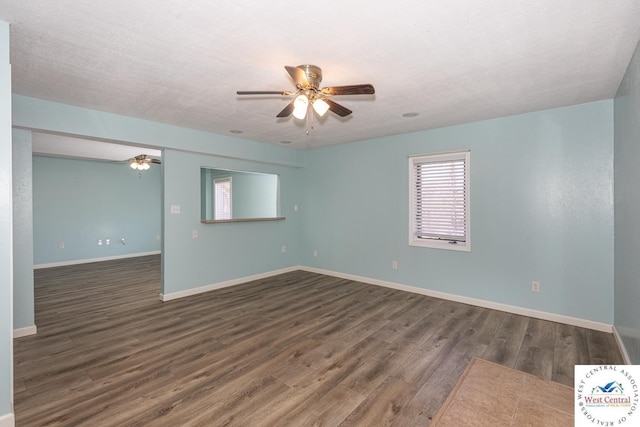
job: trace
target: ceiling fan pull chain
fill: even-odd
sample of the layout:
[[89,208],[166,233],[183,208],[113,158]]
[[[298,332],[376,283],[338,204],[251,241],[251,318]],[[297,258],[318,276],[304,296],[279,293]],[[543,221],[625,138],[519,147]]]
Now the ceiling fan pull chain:
[[311,117],[311,130],[315,129],[314,128],[315,120],[315,115],[313,113],[313,109],[310,105],[310,109],[309,114]]

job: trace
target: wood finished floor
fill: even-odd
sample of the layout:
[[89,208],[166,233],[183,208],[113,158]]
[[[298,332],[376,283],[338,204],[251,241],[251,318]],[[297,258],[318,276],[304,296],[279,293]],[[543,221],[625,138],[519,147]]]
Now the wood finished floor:
[[472,358],[476,356],[544,378],[573,386],[573,364],[623,364],[613,335],[321,275],[299,271],[165,303],[159,301],[160,257],[148,257],[38,270],[34,273],[37,335],[14,340],[16,426],[134,426],[210,426],[227,425],[250,426],[382,426],[427,426]]

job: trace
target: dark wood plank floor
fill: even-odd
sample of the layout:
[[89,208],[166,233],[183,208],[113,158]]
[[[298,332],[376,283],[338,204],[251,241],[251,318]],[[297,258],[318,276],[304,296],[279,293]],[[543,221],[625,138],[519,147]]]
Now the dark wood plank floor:
[[613,335],[301,271],[164,303],[159,301],[160,256],[149,257],[37,270],[35,296],[37,335],[15,340],[15,409],[18,426],[123,426],[134,425],[183,426],[253,425],[312,426],[428,425],[473,356],[480,357],[545,378],[573,386],[573,364],[605,363],[622,364]]

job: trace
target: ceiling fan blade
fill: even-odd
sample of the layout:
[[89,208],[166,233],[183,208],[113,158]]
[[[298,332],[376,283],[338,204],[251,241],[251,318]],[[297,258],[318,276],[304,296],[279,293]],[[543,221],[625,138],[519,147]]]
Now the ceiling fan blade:
[[291,102],[275,117],[288,117],[293,112],[295,100]]
[[361,84],[359,85],[336,86],[330,87],[326,87],[321,90],[322,94],[327,95],[361,95],[374,94],[376,89],[370,84]]
[[150,163],[157,164],[161,164],[161,160],[157,159],[152,159],[154,158],[150,159]]
[[289,91],[236,91],[237,95],[280,95],[285,96],[290,95],[293,93]]
[[345,107],[329,99],[323,98],[323,102],[324,100],[329,106],[329,110],[342,117],[349,116],[352,112],[352,111]]
[[298,88],[300,86],[305,87],[310,85],[305,73],[301,68],[290,66],[285,66],[285,68],[292,78]]

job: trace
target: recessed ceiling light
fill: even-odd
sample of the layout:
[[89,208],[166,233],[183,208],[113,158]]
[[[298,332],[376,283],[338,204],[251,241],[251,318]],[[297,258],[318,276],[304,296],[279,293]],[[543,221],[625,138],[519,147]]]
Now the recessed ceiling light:
[[240,134],[244,132],[240,130],[239,130],[230,130],[229,132],[233,134]]
[[402,113],[402,117],[409,118],[418,116],[420,114],[417,112],[408,112],[403,114]]

